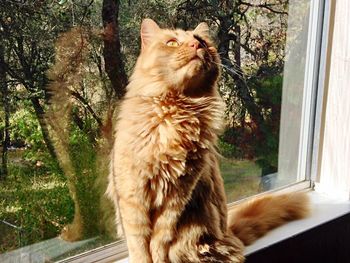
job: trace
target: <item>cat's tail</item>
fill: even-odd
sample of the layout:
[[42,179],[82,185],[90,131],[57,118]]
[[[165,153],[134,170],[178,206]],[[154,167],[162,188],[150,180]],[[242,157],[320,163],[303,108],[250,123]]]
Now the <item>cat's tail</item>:
[[268,195],[251,200],[238,205],[231,211],[229,213],[228,226],[235,236],[239,238],[245,245],[249,245],[254,241],[265,234],[270,230],[279,226],[289,221],[300,219],[305,217],[310,213],[309,199],[307,194],[302,192],[295,193],[274,195]]

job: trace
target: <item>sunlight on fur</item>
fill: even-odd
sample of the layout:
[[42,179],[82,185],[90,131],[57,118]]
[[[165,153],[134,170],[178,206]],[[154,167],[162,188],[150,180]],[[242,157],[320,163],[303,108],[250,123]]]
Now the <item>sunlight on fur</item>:
[[201,23],[192,31],[161,29],[152,19],[145,19],[141,26],[142,49],[129,83],[126,95],[121,105],[116,132],[116,136],[111,159],[111,170],[107,192],[117,208],[117,226],[121,221],[129,252],[129,263],[154,262],[160,263],[211,262],[244,262],[244,245],[250,243],[271,229],[291,220],[302,218],[308,214],[308,197],[303,193],[274,196],[270,195],[237,206],[229,216],[229,221],[223,182],[218,165],[216,146],[217,136],[221,132],[223,124],[224,104],[217,91],[217,83],[220,73],[220,58],[209,36],[209,28],[205,23]]

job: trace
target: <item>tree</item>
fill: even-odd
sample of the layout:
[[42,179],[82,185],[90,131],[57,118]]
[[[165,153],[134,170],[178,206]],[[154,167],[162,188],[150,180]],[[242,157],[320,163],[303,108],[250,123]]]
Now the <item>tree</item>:
[[9,94],[9,90],[7,80],[6,72],[4,67],[5,55],[3,43],[0,42],[0,83],[2,103],[4,115],[4,126],[2,130],[2,136],[1,134],[2,142],[2,161],[0,169],[0,180],[5,180],[8,175],[8,169],[7,165],[8,159],[8,148],[10,145],[10,135],[9,131],[10,127],[9,121],[10,117]]

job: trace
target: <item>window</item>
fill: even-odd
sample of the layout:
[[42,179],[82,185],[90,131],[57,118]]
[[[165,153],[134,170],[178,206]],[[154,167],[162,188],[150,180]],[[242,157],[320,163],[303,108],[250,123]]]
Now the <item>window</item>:
[[210,25],[215,35],[223,65],[220,91],[227,105],[226,128],[219,141],[222,172],[229,203],[266,191],[283,187],[310,188],[311,161],[314,144],[313,139],[320,51],[323,20],[323,1],[300,0],[242,1],[120,1],[119,6],[112,0],[70,1],[27,1],[5,0],[0,3],[0,83],[1,87],[0,132],[2,158],[0,180],[0,261],[28,258],[34,261],[60,260],[97,248],[96,254],[114,250],[112,243],[115,239],[113,206],[104,195],[108,171],[108,159],[112,138],[117,102],[123,96],[126,83],[139,51],[139,25],[143,17],[151,17],[163,26],[191,28],[204,20]]
[[[258,153],[255,157],[255,163],[259,164],[259,170],[248,172],[251,177],[255,174],[256,182],[251,191],[245,189],[243,193],[239,191],[227,192],[230,202],[259,192],[297,184],[297,187],[310,187],[310,160],[312,151],[315,102],[317,89],[320,40],[320,36],[322,28],[322,2],[300,1],[296,3],[289,3],[287,10],[288,15],[281,12],[273,19],[273,11],[269,12],[268,26],[264,25],[264,16],[249,15],[258,32],[262,28],[270,30],[264,37],[268,43],[268,35],[275,36],[284,33],[283,44],[276,52],[273,48],[276,43],[269,43],[272,48],[266,50],[268,57],[267,65],[262,65],[272,68],[278,66],[278,52],[282,53],[282,66],[280,72],[266,71],[255,76],[259,80],[257,86],[254,85],[254,77],[248,77],[248,85],[257,103],[261,108],[264,124],[257,128],[265,130],[261,134],[252,132],[248,140],[245,145],[251,146],[255,139],[259,142],[253,146]],[[243,181],[248,179],[243,177],[242,181],[238,184],[240,189],[249,183]],[[233,172],[231,178],[237,179],[237,173]],[[276,20],[282,23],[281,27],[275,25]],[[250,56],[243,51],[242,57]],[[243,61],[251,65],[249,59]],[[266,96],[270,101],[270,106],[266,100]],[[277,105],[272,103],[278,99]],[[249,115],[248,123],[252,121]],[[279,81],[276,77],[281,77]],[[234,126],[233,130],[238,129]]]

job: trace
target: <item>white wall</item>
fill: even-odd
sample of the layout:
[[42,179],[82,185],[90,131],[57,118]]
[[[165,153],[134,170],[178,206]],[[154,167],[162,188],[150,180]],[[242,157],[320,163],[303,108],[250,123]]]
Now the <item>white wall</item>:
[[323,127],[323,141],[321,149],[319,182],[316,186],[316,190],[320,192],[324,192],[329,195],[346,199],[350,199],[350,0],[333,0],[333,8],[335,8],[335,14],[333,13],[334,22],[332,35],[330,36],[331,42],[328,82],[328,88],[326,85],[326,103]]

